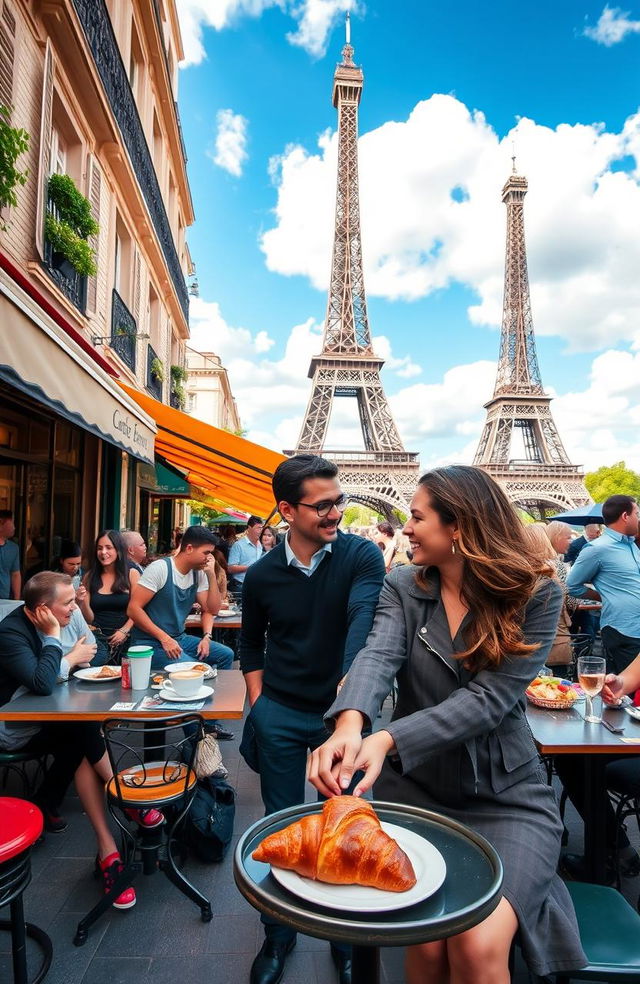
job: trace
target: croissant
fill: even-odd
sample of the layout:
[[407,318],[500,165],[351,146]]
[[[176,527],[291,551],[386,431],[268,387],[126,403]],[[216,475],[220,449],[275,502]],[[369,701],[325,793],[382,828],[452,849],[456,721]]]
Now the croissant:
[[369,802],[358,797],[343,795],[324,802],[322,813],[309,815],[265,838],[252,854],[253,859],[291,870],[305,877],[333,884],[356,884],[396,892],[406,891],[416,883],[416,877],[410,860],[394,839],[382,830],[380,821]]

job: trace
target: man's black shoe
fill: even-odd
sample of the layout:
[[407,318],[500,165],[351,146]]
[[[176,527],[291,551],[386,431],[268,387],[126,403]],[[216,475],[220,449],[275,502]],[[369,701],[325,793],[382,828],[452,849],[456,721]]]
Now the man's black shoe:
[[[570,880],[577,881],[587,882],[591,880],[587,873],[587,868],[584,856],[568,853],[561,856],[560,863],[560,873],[566,875]],[[610,859],[607,859],[605,876],[606,884],[612,885],[616,880],[615,871]]]
[[252,965],[250,976],[250,984],[278,984],[284,973],[286,958],[295,945],[296,939],[294,938],[287,943],[277,943],[266,939]]
[[352,964],[351,949],[343,950],[336,947],[332,943],[331,948],[331,956],[334,964],[338,972],[338,976],[339,984],[351,984],[352,980]]
[[214,736],[219,740],[225,741],[234,739],[235,735],[230,731],[224,729],[216,725],[215,729],[213,732]]

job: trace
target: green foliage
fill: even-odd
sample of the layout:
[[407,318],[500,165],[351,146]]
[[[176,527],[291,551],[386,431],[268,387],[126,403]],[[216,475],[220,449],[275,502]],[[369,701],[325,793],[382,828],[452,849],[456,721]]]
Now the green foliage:
[[366,527],[374,525],[384,520],[382,515],[361,504],[354,503],[346,508],[342,524],[343,528],[350,527]]
[[[16,188],[25,184],[28,176],[28,170],[21,171],[16,168],[17,159],[28,150],[29,135],[25,130],[11,127],[10,122],[10,109],[0,104],[0,207],[17,205]],[[5,231],[6,225],[0,221],[0,228]]]
[[585,485],[595,502],[602,502],[612,495],[617,494],[628,495],[640,500],[640,474],[626,467],[625,461],[619,461],[610,466],[603,466],[596,470],[585,475]]
[[71,177],[67,175],[52,174],[48,183],[48,198],[57,210],[59,219],[70,226],[77,235],[85,239],[98,233],[99,227],[92,215],[90,202],[80,193]]
[[158,357],[154,357],[151,362],[150,369],[150,374],[159,382],[164,382],[164,367],[161,361]]
[[52,174],[48,183],[48,196],[54,212],[48,210],[45,220],[45,235],[53,250],[64,256],[81,276],[92,276],[96,274],[95,251],[87,242],[88,236],[95,236],[99,231],[99,227],[92,215],[90,203],[78,190],[72,179],[68,175]]
[[61,254],[74,268],[82,276],[94,276],[97,270],[94,258],[94,252],[86,240],[79,237],[67,223],[59,221],[51,213],[47,213],[45,220],[45,236],[54,251]]
[[183,384],[188,377],[188,373],[185,367],[175,364],[170,366],[171,392],[177,399],[180,409],[183,410],[186,404],[186,392]]
[[212,523],[213,519],[218,515],[219,511],[203,504],[203,503],[196,500],[187,500],[186,503],[190,509],[192,522],[195,516],[199,517],[204,525]]

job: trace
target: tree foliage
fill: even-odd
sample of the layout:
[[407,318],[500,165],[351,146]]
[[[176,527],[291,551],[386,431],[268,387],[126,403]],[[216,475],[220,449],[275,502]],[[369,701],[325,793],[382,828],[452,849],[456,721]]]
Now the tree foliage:
[[640,500],[640,474],[627,467],[625,461],[619,461],[610,466],[603,466],[596,470],[585,475],[585,485],[595,502],[602,502],[612,495],[617,494],[629,495]]
[[[16,167],[17,159],[28,150],[29,136],[25,130],[11,127],[10,122],[10,111],[7,107],[0,105],[0,207],[11,206],[15,207],[17,203],[16,187],[26,184],[28,170],[21,171]],[[0,220],[0,228],[4,230],[7,226]]]

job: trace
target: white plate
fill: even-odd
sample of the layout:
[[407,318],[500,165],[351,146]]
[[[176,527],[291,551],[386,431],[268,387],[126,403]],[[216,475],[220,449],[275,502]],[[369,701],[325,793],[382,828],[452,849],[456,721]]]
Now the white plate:
[[630,706],[626,706],[624,709],[628,715],[637,720],[640,720],[640,707]]
[[[164,672],[171,674],[175,672],[188,670],[194,667],[204,665],[199,661],[176,661],[164,667]],[[203,679],[211,679],[217,677],[217,667],[208,667],[206,672],[203,675]]]
[[215,617],[220,618],[224,618],[237,617],[238,613],[230,610],[220,610]]
[[82,680],[96,683],[113,682],[121,677],[121,667],[113,666],[111,669],[118,672],[113,676],[98,677],[96,676],[100,671],[101,667],[90,667],[79,669],[74,672],[74,677]]
[[439,889],[446,877],[446,863],[441,853],[427,840],[415,832],[394,824],[382,822],[382,829],[395,839],[411,860],[417,880],[413,888],[401,893],[392,892],[358,885],[335,885],[321,882],[303,877],[293,871],[271,866],[272,874],[280,884],[294,894],[324,907],[355,912],[382,912],[408,907],[427,898]]
[[185,696],[179,695],[171,690],[164,688],[160,688],[159,696],[164,699],[170,701],[188,702],[193,701],[202,700],[210,696],[214,693],[214,688],[203,685],[196,694],[189,696]]

